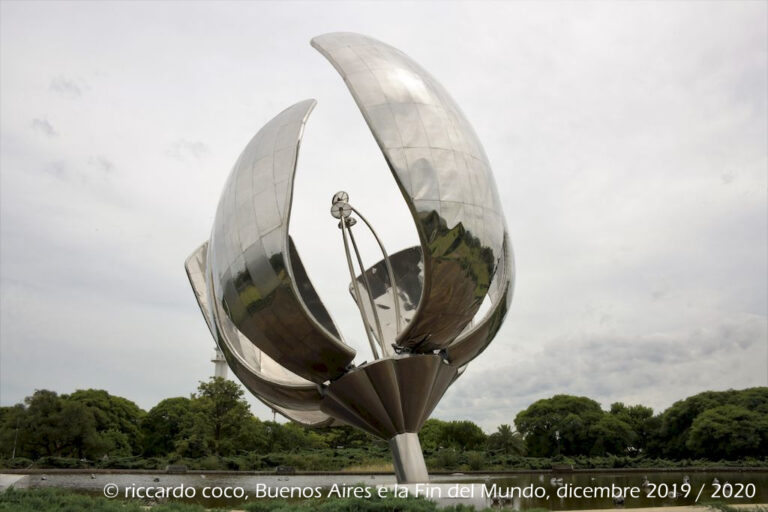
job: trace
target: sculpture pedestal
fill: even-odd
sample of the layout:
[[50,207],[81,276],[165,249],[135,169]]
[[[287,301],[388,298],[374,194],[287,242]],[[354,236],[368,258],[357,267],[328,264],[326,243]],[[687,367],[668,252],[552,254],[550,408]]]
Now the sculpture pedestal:
[[395,472],[398,483],[421,483],[428,482],[429,478],[419,439],[417,433],[404,433],[396,435],[388,441],[392,453]]

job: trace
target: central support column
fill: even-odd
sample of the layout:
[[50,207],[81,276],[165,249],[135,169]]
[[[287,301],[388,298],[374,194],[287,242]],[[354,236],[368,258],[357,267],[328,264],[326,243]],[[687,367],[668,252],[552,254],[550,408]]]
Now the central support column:
[[398,483],[425,483],[429,481],[428,473],[417,433],[404,433],[396,435],[388,441],[392,453],[395,472]]

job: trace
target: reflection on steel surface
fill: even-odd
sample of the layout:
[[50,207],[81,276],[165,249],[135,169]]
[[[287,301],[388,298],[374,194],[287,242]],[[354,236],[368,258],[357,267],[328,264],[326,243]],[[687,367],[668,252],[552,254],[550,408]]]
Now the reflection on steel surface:
[[342,76],[375,137],[413,214],[423,250],[424,278],[422,296],[415,317],[398,337],[398,344],[422,352],[447,347],[471,321],[489,290],[495,273],[509,262],[504,241],[506,227],[499,199],[486,155],[472,128],[457,105],[436,80],[402,52],[368,37],[356,34],[338,33],[316,37],[311,42],[334,66]]
[[[386,263],[383,259],[365,271],[369,286],[360,288],[363,302],[373,298],[384,335],[384,340],[377,339],[381,345],[388,340],[394,340],[397,335],[397,309],[402,323],[408,323],[412,318],[416,309],[421,295],[422,285],[421,247],[412,247],[393,254],[389,258],[397,286],[393,288],[392,283],[386,268]],[[363,284],[362,274],[356,278],[358,283]],[[365,315],[369,316],[369,310],[365,309]],[[350,285],[350,292],[355,299],[354,294]],[[372,323],[373,319],[369,318],[367,322]],[[398,300],[395,305],[395,296]]]
[[[355,367],[355,351],[346,344],[311,283],[288,231],[298,150],[307,119],[316,101],[301,101],[277,115],[254,136],[236,162],[221,195],[210,238],[189,257],[185,267],[207,325],[231,368],[244,385],[268,406],[299,423],[314,426],[349,424],[391,441],[398,481],[423,481],[427,475],[416,435],[451,383],[464,371],[465,365],[485,349],[499,329],[510,304],[514,278],[512,252],[498,194],[485,152],[461,110],[436,80],[402,52],[369,37],[350,33],[334,33],[313,38],[312,43],[341,74],[383,153],[416,224],[420,245],[388,255],[372,226],[350,202],[347,193],[336,193],[331,212],[339,221],[352,278],[350,290],[360,311],[375,360]],[[381,261],[365,269],[354,237],[367,227],[384,254]],[[490,304],[486,314],[477,314],[484,301]]]

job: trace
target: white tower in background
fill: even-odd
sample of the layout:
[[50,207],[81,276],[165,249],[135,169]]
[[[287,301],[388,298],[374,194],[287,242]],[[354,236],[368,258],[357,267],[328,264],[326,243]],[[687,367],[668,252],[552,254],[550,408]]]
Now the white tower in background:
[[211,361],[215,366],[214,373],[214,377],[220,377],[226,379],[228,378],[228,367],[224,355],[218,347],[216,347],[213,357]]

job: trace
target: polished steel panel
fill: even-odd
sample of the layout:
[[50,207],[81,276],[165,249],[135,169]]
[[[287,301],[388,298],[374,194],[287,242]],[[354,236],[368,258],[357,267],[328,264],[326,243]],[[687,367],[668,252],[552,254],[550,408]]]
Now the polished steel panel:
[[382,359],[359,366],[328,386],[321,404],[321,411],[387,440],[401,432],[418,432],[426,419],[457,374],[457,367],[448,364],[441,356],[421,354]]
[[369,37],[351,33],[333,33],[316,37],[311,42],[333,65],[345,81],[383,153],[413,215],[420,238],[423,256],[423,273],[422,294],[415,317],[399,334],[397,343],[411,351],[424,353],[449,346],[472,320],[488,292],[497,273],[511,277],[513,268],[498,269],[512,261],[502,253],[506,228],[499,198],[486,155],[470,124],[446,90],[427,72],[399,50]]
[[208,299],[208,289],[206,281],[207,258],[208,244],[207,240],[191,254],[185,262],[185,269],[199,307],[202,313],[209,330],[214,338],[216,338],[216,329],[210,306]]
[[346,425],[344,423],[335,418],[329,416],[321,411],[317,410],[306,411],[286,408],[268,401],[261,397],[257,397],[264,404],[292,421],[311,428],[323,428]]
[[[384,336],[384,341],[378,340],[380,344],[392,343],[398,334],[396,308],[398,306],[403,325],[409,323],[414,315],[421,295],[422,281],[421,251],[419,247],[413,247],[397,252],[389,257],[397,286],[393,289],[385,263],[383,259],[365,271],[369,287],[362,286],[365,281],[362,274],[357,276],[358,288],[365,304],[369,299],[368,292],[369,288],[377,311]],[[370,316],[370,309],[363,309],[368,317],[368,324],[373,324],[374,320]],[[352,285],[350,284],[350,294],[355,298]],[[394,293],[399,297],[395,305]]]
[[248,144],[232,170],[219,203],[210,240],[208,259],[211,272],[213,297],[235,329],[266,355],[291,372],[313,382],[320,383],[341,376],[354,357],[355,351],[343,343],[339,333],[308,278],[295,248],[288,235],[293,180],[299,143],[307,117],[315,105],[315,100],[306,100],[284,110],[262,128]]
[[503,253],[505,258],[510,260],[507,264],[501,265],[489,295],[492,306],[489,312],[481,319],[477,319],[473,327],[460,335],[454,342],[445,349],[446,358],[451,364],[459,366],[465,365],[484,351],[496,335],[504,320],[507,312],[511,304],[514,285],[514,276],[503,275],[502,271],[514,268],[513,255],[506,236]]
[[314,413],[312,420],[316,422],[319,414],[321,396],[317,385],[293,374],[276,363],[247,340],[229,320],[220,308],[211,308],[210,291],[204,273],[207,267],[207,257],[208,243],[206,242],[195,251],[186,261],[185,267],[199,306],[219,347],[222,351],[230,367],[247,389],[263,400],[306,413]]

